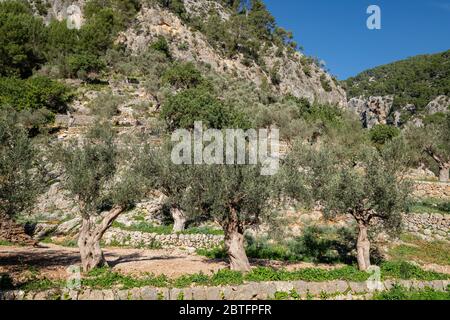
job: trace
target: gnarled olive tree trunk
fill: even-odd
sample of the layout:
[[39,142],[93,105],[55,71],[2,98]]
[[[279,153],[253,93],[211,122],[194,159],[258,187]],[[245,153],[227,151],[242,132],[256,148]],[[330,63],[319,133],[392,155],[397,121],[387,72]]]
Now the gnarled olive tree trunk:
[[360,221],[358,222],[359,232],[357,242],[357,256],[358,266],[361,271],[366,271],[371,266],[370,257],[370,241],[368,235],[368,227],[366,223]]
[[225,233],[225,247],[227,251],[229,257],[230,263],[230,269],[234,271],[239,271],[245,273],[251,271],[251,267],[248,258],[246,254],[244,243],[244,229],[243,225],[239,221],[237,212],[233,208],[230,213],[230,217],[226,224],[224,229]]
[[108,264],[101,249],[100,242],[104,234],[111,226],[117,217],[124,211],[122,207],[115,207],[105,215],[100,224],[96,224],[95,217],[85,214],[82,218],[82,224],[78,240],[78,244],[80,252],[82,266],[83,272],[88,272],[95,268],[108,266]]
[[176,233],[184,231],[185,229],[187,219],[185,213],[179,208],[175,206],[171,207],[171,215],[174,221],[173,233]]
[[435,160],[439,167],[439,176],[440,182],[449,182],[449,178],[450,162],[446,161],[439,155],[435,153],[431,147],[429,147],[425,149],[426,153],[427,153]]
[[450,176],[449,178],[450,165],[449,163],[445,163],[447,164],[440,165],[439,169],[440,173],[439,180],[440,178],[440,182],[449,182]]

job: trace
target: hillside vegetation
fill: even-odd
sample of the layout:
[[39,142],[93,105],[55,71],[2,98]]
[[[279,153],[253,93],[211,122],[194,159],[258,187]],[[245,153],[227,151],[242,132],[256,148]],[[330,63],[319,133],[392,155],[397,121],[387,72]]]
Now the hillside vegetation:
[[365,71],[356,76],[344,81],[349,98],[364,96],[377,96],[394,95],[394,109],[398,110],[402,107],[413,103],[419,112],[423,110],[431,100],[440,95],[450,95],[450,50],[438,54],[417,56],[404,60],[381,66]]

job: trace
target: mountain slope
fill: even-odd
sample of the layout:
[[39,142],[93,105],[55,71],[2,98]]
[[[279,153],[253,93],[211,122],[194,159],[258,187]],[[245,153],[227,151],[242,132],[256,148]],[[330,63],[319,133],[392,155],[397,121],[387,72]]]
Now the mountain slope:
[[422,55],[367,70],[354,77],[350,78],[344,82],[346,87],[349,98],[364,96],[364,97],[394,95],[394,103],[393,107],[397,110],[409,104],[413,104],[419,112],[425,109],[429,102],[441,95],[450,95],[450,49],[449,51],[431,55]]
[[[296,50],[297,46],[292,40],[292,34],[277,26],[275,20],[260,0],[244,1],[200,0],[172,0],[168,1],[158,0],[141,1],[127,0],[140,3],[140,10],[128,26],[126,30],[120,33],[116,41],[116,45],[122,45],[132,54],[140,54],[160,37],[164,37],[167,41],[174,59],[210,67],[213,71],[236,78],[248,80],[259,87],[264,86],[272,90],[278,95],[289,95],[323,103],[346,106],[346,93],[335,79],[319,67],[316,60],[305,56]],[[71,2],[64,0],[41,0],[48,8],[44,15],[47,22],[52,18],[62,20],[67,18],[67,9]],[[84,16],[87,4],[97,0],[78,0],[73,3],[80,7]],[[36,0],[27,0],[33,4]],[[248,9],[241,7],[248,5]]]

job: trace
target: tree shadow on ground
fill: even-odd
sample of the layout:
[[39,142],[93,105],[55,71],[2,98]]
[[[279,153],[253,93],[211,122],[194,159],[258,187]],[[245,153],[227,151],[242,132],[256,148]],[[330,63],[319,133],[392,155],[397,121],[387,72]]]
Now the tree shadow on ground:
[[118,256],[118,258],[114,260],[108,259],[112,257],[110,256],[112,255],[106,255],[110,267],[115,267],[121,264],[137,262],[153,261],[162,260],[173,260],[178,259],[178,257],[160,256],[149,257],[141,256],[143,255],[136,253],[131,254]]
[[[0,254],[0,267],[8,272],[12,272],[15,273],[30,270],[35,270],[37,271],[45,269],[66,268],[75,265],[79,265],[81,262],[79,252],[75,250],[69,250],[53,249],[46,247],[41,247],[39,248],[29,248],[29,251],[22,247],[20,251],[8,250],[2,251]],[[175,257],[165,256],[155,256],[149,257],[136,252],[137,253],[124,254],[109,252],[106,250],[105,255],[106,259],[112,268],[113,267],[125,263],[176,259]]]

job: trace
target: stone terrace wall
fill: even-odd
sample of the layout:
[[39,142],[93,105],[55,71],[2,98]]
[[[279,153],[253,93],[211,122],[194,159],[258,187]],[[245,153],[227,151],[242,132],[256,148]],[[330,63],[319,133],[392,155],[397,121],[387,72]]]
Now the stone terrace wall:
[[450,215],[438,214],[404,214],[403,217],[403,223],[405,231],[410,232],[416,234],[420,236],[426,240],[450,240]]
[[450,183],[425,182],[416,182],[414,186],[414,196],[421,198],[433,198],[446,199],[450,200]]
[[218,235],[192,234],[193,235],[183,234],[176,234],[162,235],[150,233],[127,231],[115,228],[106,232],[103,239],[106,245],[123,245],[135,247],[153,247],[172,248],[176,247],[195,248],[213,248],[219,246],[224,240],[224,236]]
[[[194,287],[182,289],[175,289],[146,287],[127,290],[89,290],[79,291],[66,289],[60,290],[51,290],[38,293],[34,292],[14,291],[0,292],[0,300],[50,300],[54,299],[71,300],[262,300],[273,299],[276,292],[289,292],[294,289],[303,299],[309,294],[319,299],[324,292],[333,300],[357,300],[370,299],[375,291],[369,282],[357,282],[335,281],[319,283],[299,281],[291,282],[272,282],[250,283],[238,286],[208,287]],[[396,283],[408,289],[418,289],[431,288],[437,291],[445,291],[450,284],[449,280],[430,281],[424,282],[409,280],[392,281],[378,282],[377,291],[383,291],[390,290]]]

